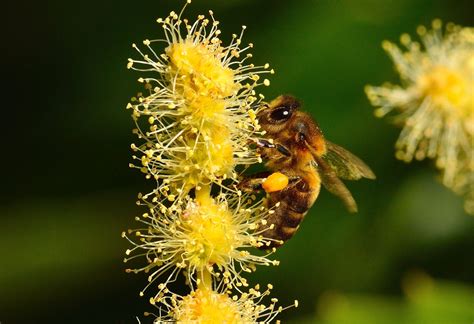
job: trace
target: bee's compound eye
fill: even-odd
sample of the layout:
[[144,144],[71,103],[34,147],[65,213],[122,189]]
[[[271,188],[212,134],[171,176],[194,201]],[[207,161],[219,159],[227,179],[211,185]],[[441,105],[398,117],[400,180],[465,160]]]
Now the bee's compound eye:
[[282,106],[280,107],[278,107],[271,112],[270,117],[272,120],[277,121],[284,121],[290,118],[292,113],[291,109],[290,107]]

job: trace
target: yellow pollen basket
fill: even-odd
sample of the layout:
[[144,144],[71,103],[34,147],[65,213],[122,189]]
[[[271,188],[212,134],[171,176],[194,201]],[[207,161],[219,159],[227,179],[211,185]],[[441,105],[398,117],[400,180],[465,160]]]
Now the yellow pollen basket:
[[268,176],[262,184],[263,189],[268,193],[274,192],[282,190],[288,185],[289,181],[288,177],[285,175],[279,172],[274,172],[276,173],[272,173],[269,177]]

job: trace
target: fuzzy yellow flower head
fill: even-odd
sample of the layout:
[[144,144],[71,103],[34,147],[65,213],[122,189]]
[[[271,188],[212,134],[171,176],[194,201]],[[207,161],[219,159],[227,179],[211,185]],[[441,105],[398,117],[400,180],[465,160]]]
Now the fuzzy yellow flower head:
[[[271,244],[270,240],[262,237],[261,233],[265,228],[267,214],[273,212],[267,210],[260,201],[256,203],[245,195],[235,197],[222,193],[213,199],[204,189],[196,194],[196,198],[187,198],[187,202],[181,207],[174,205],[167,207],[161,204],[146,203],[150,211],[138,219],[144,224],[146,228],[129,231],[129,235],[123,234],[135,247],[127,251],[127,255],[133,254],[127,261],[145,255],[147,263],[143,268],[133,269],[128,272],[153,271],[149,277],[149,283],[153,282],[161,276],[168,274],[168,279],[164,278],[163,289],[169,281],[173,280],[181,270],[185,270],[189,282],[194,285],[197,279],[196,275],[204,271],[210,272],[213,278],[217,278],[230,287],[247,286],[247,280],[241,276],[241,272],[253,272],[256,265],[277,265],[278,261],[268,259],[268,254],[262,255],[253,255],[254,249]],[[138,243],[131,239],[131,233],[138,238]]]
[[[254,88],[262,84],[268,85],[270,81],[259,78],[261,73],[273,73],[268,64],[257,66],[245,62],[253,56],[249,53],[244,54],[253,44],[241,48],[242,33],[238,35],[234,34],[229,45],[225,46],[220,38],[219,22],[214,19],[211,11],[209,20],[201,14],[193,24],[172,11],[167,18],[157,20],[162,26],[165,35],[164,39],[143,41],[144,51],[133,45],[142,58],[138,60],[129,59],[128,67],[151,75],[138,80],[146,85],[147,94],[138,94],[127,107],[133,109],[133,116],[137,126],[135,133],[145,142],[140,145],[132,145],[132,149],[140,154],[133,157],[140,162],[130,166],[140,168],[149,178],[155,178],[159,183],[158,190],[162,195],[183,196],[191,189],[203,184],[217,183],[221,185],[223,180],[238,178],[234,167],[259,162],[260,158],[249,146],[257,134],[259,128],[254,111],[263,96],[256,94]],[[153,47],[157,44],[164,44],[163,53],[159,54]]]
[[382,117],[392,111],[396,113],[395,121],[404,126],[396,145],[396,157],[408,162],[415,158],[420,160],[426,157],[434,159],[438,168],[442,170],[443,182],[446,186],[466,196],[466,210],[474,214],[474,208],[470,208],[474,201],[474,28],[465,28],[449,23],[443,36],[441,20],[433,20],[432,30],[428,30],[423,26],[418,27],[417,31],[422,41],[421,43],[412,40],[408,34],[401,35],[401,43],[406,47],[406,51],[387,41],[383,42],[383,47],[393,60],[402,82],[401,86],[388,84],[380,87],[366,86],[366,92],[371,103],[377,107],[376,116]]
[[263,303],[265,298],[269,295],[273,285],[268,285],[266,290],[260,291],[259,284],[245,292],[232,296],[229,291],[222,291],[223,289],[212,290],[204,288],[199,288],[193,291],[188,296],[181,296],[164,291],[158,296],[151,300],[152,305],[161,304],[160,310],[166,309],[165,316],[156,316],[154,323],[172,322],[187,323],[212,324],[217,323],[271,323],[278,314],[290,307],[298,307],[298,300],[288,307],[276,307],[277,299],[272,297],[270,306]]

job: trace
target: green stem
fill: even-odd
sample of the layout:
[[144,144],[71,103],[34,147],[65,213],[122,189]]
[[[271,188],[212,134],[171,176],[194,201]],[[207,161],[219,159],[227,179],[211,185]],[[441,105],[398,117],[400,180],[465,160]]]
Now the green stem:
[[204,268],[199,274],[199,278],[200,280],[198,284],[198,289],[205,290],[212,290],[212,275],[210,271],[206,268]]
[[209,202],[211,200],[211,196],[210,194],[211,190],[211,186],[209,185],[201,185],[199,190],[196,190],[196,201],[201,204],[205,204]]

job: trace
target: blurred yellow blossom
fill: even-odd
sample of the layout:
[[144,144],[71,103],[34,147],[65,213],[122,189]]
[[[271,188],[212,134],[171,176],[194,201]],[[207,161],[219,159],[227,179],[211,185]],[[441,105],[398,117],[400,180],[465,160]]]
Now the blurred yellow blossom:
[[413,158],[421,160],[427,157],[435,160],[437,166],[442,172],[442,180],[445,185],[466,197],[466,211],[474,214],[474,29],[458,26],[451,23],[447,24],[444,36],[441,20],[433,20],[431,31],[421,25],[417,30],[422,42],[413,41],[408,34],[401,35],[401,43],[406,48],[405,52],[391,42],[384,41],[383,46],[394,62],[401,79],[402,86],[387,84],[380,87],[366,86],[366,92],[371,103],[378,108],[375,112],[376,116],[381,117],[391,112],[395,112],[394,122],[402,125],[403,129],[396,144],[396,157],[409,163]]

